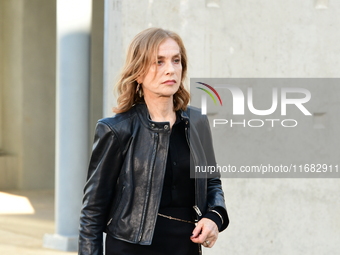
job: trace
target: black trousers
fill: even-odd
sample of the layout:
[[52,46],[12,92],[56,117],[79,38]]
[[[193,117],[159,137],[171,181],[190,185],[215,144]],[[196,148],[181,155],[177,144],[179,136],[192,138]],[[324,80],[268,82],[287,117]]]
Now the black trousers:
[[[153,239],[151,245],[144,245],[134,244],[115,239],[108,234],[106,238],[105,251],[106,249],[105,255],[198,255],[200,247],[199,244],[193,243],[190,239],[192,232],[196,225],[190,223],[182,222],[158,216],[155,228]],[[159,213],[185,220],[193,221],[192,216],[192,208],[162,208]]]

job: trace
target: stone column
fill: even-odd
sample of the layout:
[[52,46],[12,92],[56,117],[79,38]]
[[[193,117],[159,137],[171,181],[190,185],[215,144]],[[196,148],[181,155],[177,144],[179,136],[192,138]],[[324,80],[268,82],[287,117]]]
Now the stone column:
[[103,100],[103,113],[106,118],[113,115],[112,109],[116,104],[116,99],[113,91],[117,76],[122,68],[123,64],[123,57],[125,53],[122,46],[123,37],[122,30],[122,0],[105,0],[105,7],[104,30],[104,77]]
[[90,36],[92,9],[92,0],[57,0],[57,88],[56,141],[56,181],[55,186],[56,198],[55,207],[56,218],[55,216],[56,228],[54,234],[46,234],[44,237],[44,247],[66,251],[76,251],[78,240],[79,216],[81,204],[83,186],[85,181],[88,164],[88,132],[89,98],[90,46]]

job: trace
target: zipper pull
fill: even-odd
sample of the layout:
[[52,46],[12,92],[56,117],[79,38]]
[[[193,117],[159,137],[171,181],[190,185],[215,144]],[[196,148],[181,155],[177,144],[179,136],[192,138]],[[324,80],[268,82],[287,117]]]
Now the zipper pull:
[[111,221],[112,223],[112,219],[111,217],[107,224],[107,226],[110,225]]
[[194,205],[193,207],[196,212],[198,216],[202,216],[202,214],[200,210],[197,205]]

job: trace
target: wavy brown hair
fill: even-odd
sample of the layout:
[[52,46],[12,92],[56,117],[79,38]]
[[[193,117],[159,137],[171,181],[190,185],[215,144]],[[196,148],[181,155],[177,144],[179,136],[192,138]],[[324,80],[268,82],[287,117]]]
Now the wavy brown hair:
[[118,106],[112,110],[116,113],[120,113],[128,111],[135,104],[144,102],[144,96],[140,97],[136,91],[138,84],[137,79],[146,75],[151,65],[157,58],[158,50],[160,45],[165,39],[170,38],[176,41],[180,48],[182,71],[181,83],[177,92],[173,96],[174,110],[186,110],[190,98],[190,94],[184,87],[183,81],[185,80],[187,72],[187,57],[185,48],[182,40],[179,35],[173,32],[159,28],[149,28],[136,35],[129,46],[125,64],[121,73],[118,81],[115,86],[116,91],[119,95],[117,100]]

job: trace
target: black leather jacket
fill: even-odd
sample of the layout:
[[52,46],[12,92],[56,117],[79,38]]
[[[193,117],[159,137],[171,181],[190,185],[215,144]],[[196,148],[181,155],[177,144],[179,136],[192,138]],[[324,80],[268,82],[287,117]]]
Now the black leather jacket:
[[[168,122],[153,122],[149,117],[147,108],[145,104],[137,104],[127,112],[100,120],[97,124],[94,144],[89,166],[87,181],[85,187],[80,221],[79,254],[84,255],[102,255],[102,233],[106,232],[116,238],[124,241],[146,245],[151,244],[161,197],[169,143],[170,133]],[[181,118],[185,121],[187,138],[195,165],[216,165],[208,119],[197,110],[189,106],[187,111],[180,111]],[[215,178],[195,178],[195,197],[197,217],[198,221],[210,208],[219,207],[226,209],[219,176]],[[221,230],[225,229],[230,221],[226,216]]]

